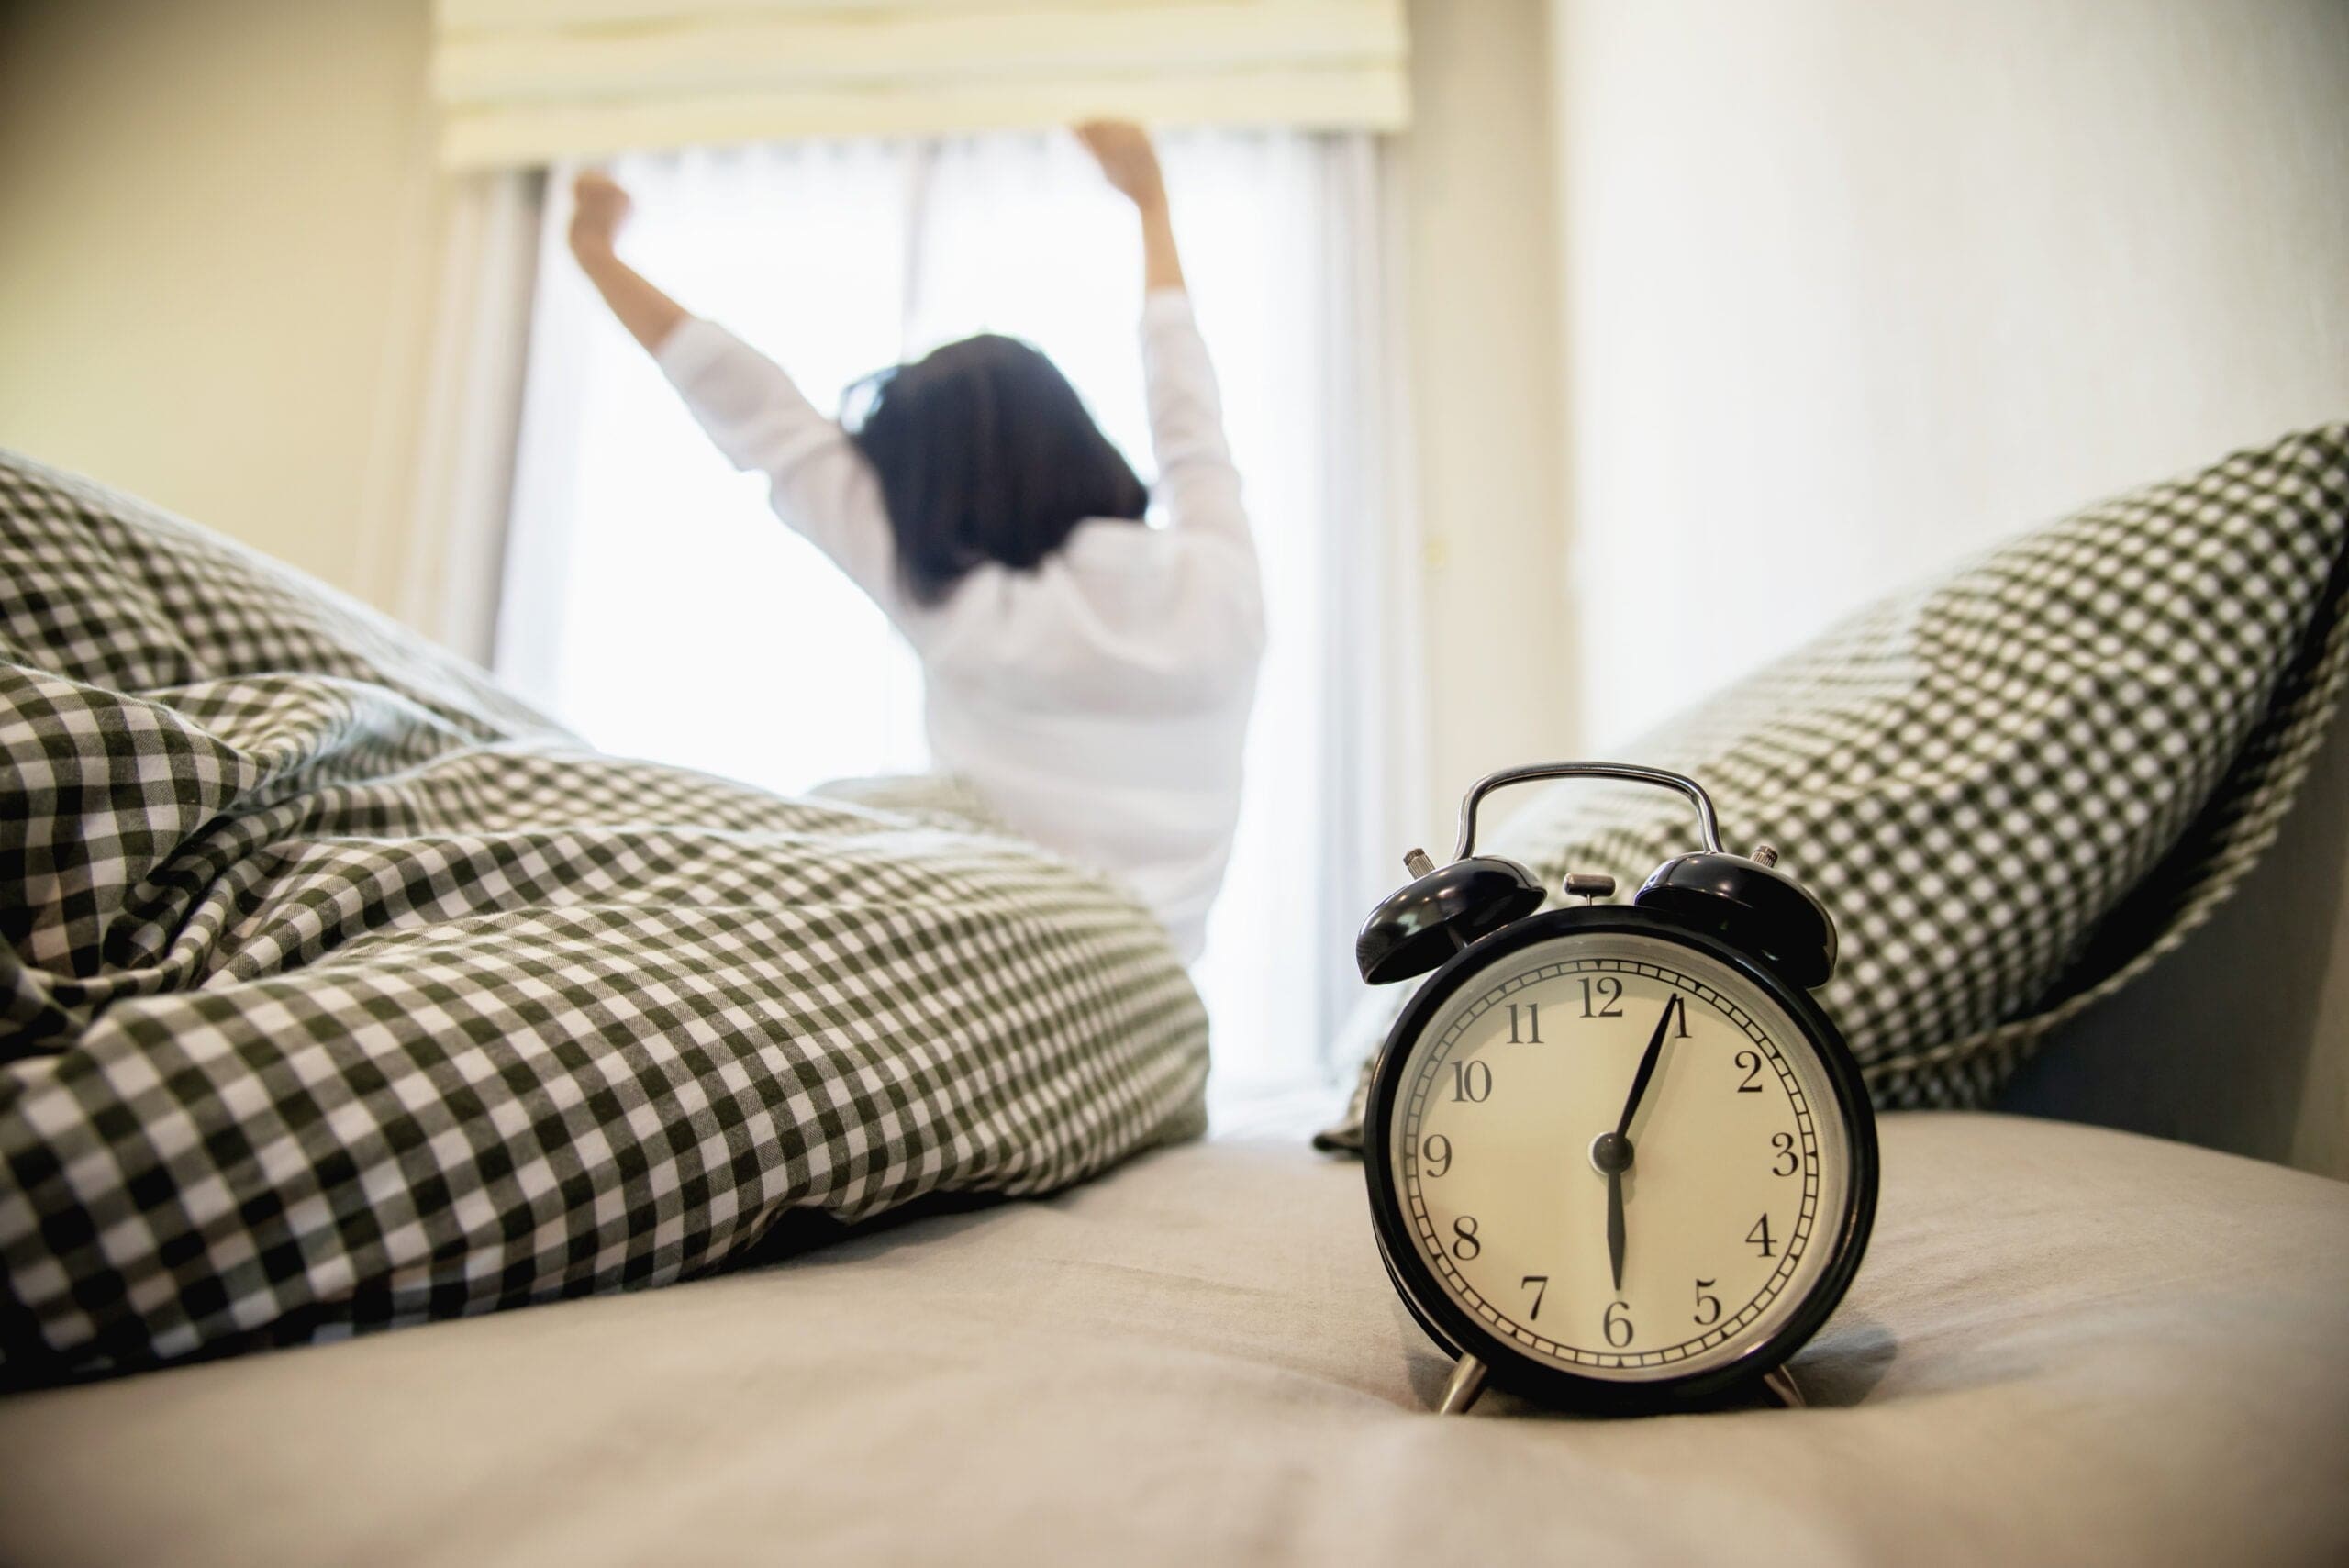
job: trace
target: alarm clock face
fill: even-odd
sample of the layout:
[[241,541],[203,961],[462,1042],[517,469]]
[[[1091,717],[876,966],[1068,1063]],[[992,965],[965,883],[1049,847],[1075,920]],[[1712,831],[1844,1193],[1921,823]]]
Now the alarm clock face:
[[1816,1007],[1722,944],[1674,933],[1636,911],[1579,910],[1541,917],[1493,942],[1499,955],[1438,974],[1403,1018],[1374,1097],[1374,1131],[1384,1163],[1373,1179],[1389,1263],[1431,1326],[1505,1376],[1513,1364],[1600,1385],[1723,1385],[1774,1366],[1825,1318],[1854,1273],[1873,1207],[1875,1143],[1855,1071]]

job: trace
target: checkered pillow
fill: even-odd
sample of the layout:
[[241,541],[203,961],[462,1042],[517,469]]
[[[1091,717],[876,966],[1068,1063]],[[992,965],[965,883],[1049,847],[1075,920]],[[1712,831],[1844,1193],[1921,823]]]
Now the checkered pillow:
[[[2270,841],[2304,774],[2349,668],[2349,426],[2333,426],[2234,455],[2200,473],[2099,505],[2001,547],[1927,590],[1887,600],[1625,751],[1627,759],[1690,773],[1713,794],[1731,848],[1767,840],[1837,917],[1842,967],[1824,995],[1883,1105],[1981,1106],[2054,1028],[2139,974],[2228,896]],[[1609,873],[1627,893],[1694,838],[1684,806],[1661,794],[1553,786],[1489,839],[1490,851],[1524,861],[1554,886],[1567,870]],[[1368,1002],[1352,1031],[1365,1049],[1383,1034],[1402,999],[1389,991]],[[1360,1093],[1348,1121],[1322,1135],[1325,1147],[1359,1146]]]
[[[678,1279],[737,1258],[793,1208],[861,1218],[936,1190],[1033,1194],[1075,1181],[1144,1146],[1202,1129],[1204,1015],[1158,927],[1128,896],[973,819],[966,801],[796,802],[693,773],[600,756],[388,622],[250,552],[93,487],[0,452],[0,1376],[34,1380]],[[746,694],[744,722],[791,723],[789,688]]]

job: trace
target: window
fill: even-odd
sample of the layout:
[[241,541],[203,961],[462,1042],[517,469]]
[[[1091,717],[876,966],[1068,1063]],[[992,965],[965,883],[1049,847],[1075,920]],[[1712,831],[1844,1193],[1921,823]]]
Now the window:
[[[1349,868],[1392,859],[1388,843],[1356,843],[1363,747],[1377,745],[1375,704],[1335,700],[1330,673],[1377,635],[1382,525],[1379,341],[1375,154],[1367,137],[1223,132],[1170,139],[1163,148],[1188,277],[1219,375],[1264,566],[1271,639],[1252,732],[1241,835],[1197,978],[1211,1009],[1220,1090],[1227,1095],[1318,1081],[1338,1012],[1354,995],[1346,940],[1373,896]],[[736,474],[707,442],[647,357],[610,321],[562,248],[560,198],[543,242],[497,660],[500,674],[597,744],[797,792],[831,777],[918,771],[924,764],[918,666],[877,610],[768,511],[760,476]],[[1146,479],[1151,464],[1138,351],[1139,243],[1130,212],[1066,137],[1008,135],[951,140],[811,143],[629,158],[613,171],[638,200],[625,244],[633,262],[691,309],[721,322],[776,359],[828,412],[854,377],[980,329],[1026,337],[1053,357]]]

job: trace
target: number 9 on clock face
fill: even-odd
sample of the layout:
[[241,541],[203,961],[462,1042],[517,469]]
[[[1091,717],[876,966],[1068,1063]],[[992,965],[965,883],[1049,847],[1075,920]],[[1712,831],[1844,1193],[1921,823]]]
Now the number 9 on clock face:
[[1548,1393],[1591,1403],[1657,1403],[1746,1380],[1800,1344],[1833,1307],[1855,1269],[1873,1203],[1875,1145],[1858,1078],[1831,1026],[1805,996],[1725,945],[1626,912],[1495,938],[1482,961],[1440,971],[1406,1011],[1374,1081],[1369,1150],[1381,1248],[1412,1310],[1438,1339]]

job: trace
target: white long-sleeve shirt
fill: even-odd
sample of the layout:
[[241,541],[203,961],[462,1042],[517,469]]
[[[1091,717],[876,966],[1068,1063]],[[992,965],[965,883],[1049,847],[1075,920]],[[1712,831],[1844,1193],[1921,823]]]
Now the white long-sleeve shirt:
[[1163,526],[1105,518],[1081,522],[1060,550],[1031,572],[989,563],[974,569],[936,606],[912,600],[897,578],[892,533],[876,477],[843,430],[813,408],[781,368],[718,326],[691,317],[662,341],[656,359],[706,432],[735,467],[768,475],[774,511],[824,551],[886,613],[918,653],[925,673],[926,728],[935,766],[965,777],[1006,826],[1063,855],[1123,879],[1164,924],[1184,960],[1196,958],[1229,854],[1240,802],[1241,756],[1264,635],[1257,563],[1224,434],[1214,373],[1185,294],[1160,290],[1144,299],[1141,345]]

